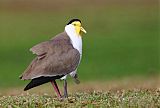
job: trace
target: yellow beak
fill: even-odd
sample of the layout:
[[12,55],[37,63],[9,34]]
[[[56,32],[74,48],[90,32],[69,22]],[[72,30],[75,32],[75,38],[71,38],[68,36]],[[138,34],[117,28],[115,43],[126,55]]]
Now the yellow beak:
[[85,33],[87,33],[85,29],[82,27],[80,27],[80,30]]

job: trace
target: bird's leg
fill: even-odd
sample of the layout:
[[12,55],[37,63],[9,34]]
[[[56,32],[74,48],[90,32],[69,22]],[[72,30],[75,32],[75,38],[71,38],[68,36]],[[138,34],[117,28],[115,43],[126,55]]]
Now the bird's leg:
[[75,76],[71,76],[76,84],[79,84],[80,82],[78,78],[78,74],[73,75]]
[[67,87],[67,81],[68,80],[64,79],[64,98],[68,98]]
[[58,86],[55,80],[54,80],[52,81],[51,82],[51,83],[59,98],[61,98],[61,94],[59,90]]

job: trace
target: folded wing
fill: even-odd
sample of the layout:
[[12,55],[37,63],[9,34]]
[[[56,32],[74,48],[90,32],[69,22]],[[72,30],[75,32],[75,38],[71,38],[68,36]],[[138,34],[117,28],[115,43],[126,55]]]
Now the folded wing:
[[20,78],[24,80],[32,79],[44,76],[45,77],[52,76],[56,76],[65,75],[75,70],[77,67],[79,63],[80,57],[80,52],[79,54],[78,50],[74,49],[70,41],[70,39],[65,32],[63,32],[51,40],[44,42],[41,43],[36,45],[29,50],[33,52],[33,54],[36,54],[37,56],[31,63],[25,71],[21,76]]

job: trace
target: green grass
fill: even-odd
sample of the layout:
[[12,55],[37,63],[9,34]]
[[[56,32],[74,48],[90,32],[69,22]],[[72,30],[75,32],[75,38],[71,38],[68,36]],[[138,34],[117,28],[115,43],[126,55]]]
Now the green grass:
[[30,94],[24,95],[24,94],[16,96],[1,96],[0,99],[0,107],[7,108],[69,108],[83,108],[108,108],[112,107],[121,108],[147,108],[159,108],[160,106],[160,91],[158,90],[121,90],[117,91],[99,92],[92,91],[94,92],[81,92],[73,94],[70,94],[68,99],[63,100],[63,101],[58,99],[54,96],[51,96],[47,94],[41,95],[34,94]]
[[30,62],[34,57],[29,51],[29,48],[38,43],[49,39],[53,36],[63,31],[66,23],[72,18],[77,17],[81,19],[84,27],[88,32],[83,38],[83,58],[78,72],[81,80],[104,80],[113,79],[121,77],[132,76],[142,76],[146,77],[152,75],[158,75],[160,71],[159,58],[159,40],[158,31],[159,33],[158,24],[158,8],[156,2],[155,4],[151,2],[152,5],[150,5],[144,1],[144,4],[137,5],[133,3],[123,4],[108,5],[108,2],[97,4],[96,2],[92,4],[88,3],[84,3],[82,7],[76,5],[64,7],[60,9],[59,8],[55,9],[39,11],[37,10],[27,10],[23,9],[17,10],[11,7],[11,9],[4,9],[0,10],[0,60],[0,70],[1,68],[0,77],[0,87],[16,86],[24,84],[23,81],[18,80],[18,77],[25,69]]

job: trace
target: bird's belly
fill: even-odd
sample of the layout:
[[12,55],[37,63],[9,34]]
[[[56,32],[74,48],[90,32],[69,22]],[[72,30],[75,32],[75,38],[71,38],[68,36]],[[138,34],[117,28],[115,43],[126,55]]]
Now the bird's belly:
[[[73,77],[76,75],[77,69],[76,70],[69,73],[70,76]],[[64,80],[67,78],[68,74],[66,75],[59,79]]]

